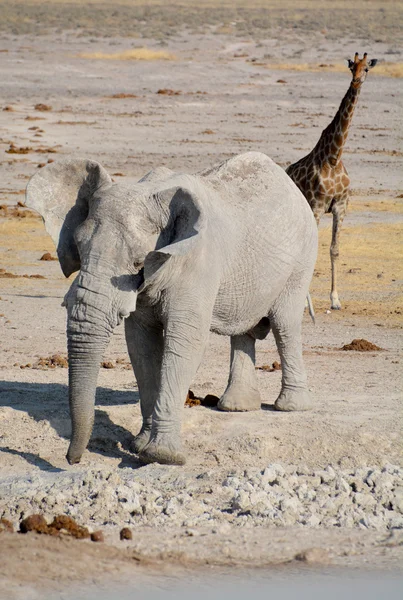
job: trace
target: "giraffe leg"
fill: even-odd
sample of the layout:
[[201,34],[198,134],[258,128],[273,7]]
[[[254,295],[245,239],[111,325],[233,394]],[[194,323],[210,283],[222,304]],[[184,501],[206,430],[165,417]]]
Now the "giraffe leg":
[[333,215],[332,238],[330,249],[331,267],[331,274],[332,276],[330,297],[331,301],[331,309],[337,310],[341,309],[341,304],[338,296],[337,287],[337,269],[339,254],[339,237],[346,210],[348,199],[348,194],[346,194],[341,201],[335,202],[332,211]]

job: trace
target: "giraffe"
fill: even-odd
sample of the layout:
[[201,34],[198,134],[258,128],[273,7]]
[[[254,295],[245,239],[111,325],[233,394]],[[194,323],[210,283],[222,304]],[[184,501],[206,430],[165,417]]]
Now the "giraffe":
[[353,60],[348,59],[348,66],[352,74],[352,79],[349,87],[332,122],[324,129],[318,142],[310,153],[295,163],[287,167],[286,171],[303,193],[311,207],[318,225],[321,217],[325,212],[333,214],[332,237],[330,249],[331,267],[331,291],[330,296],[332,309],[340,309],[341,307],[337,291],[337,263],[339,255],[339,236],[342,224],[347,208],[350,194],[349,189],[350,180],[341,158],[344,146],[362,85],[366,78],[368,71],[377,64],[377,59],[367,60],[367,52],[361,60],[356,52]]

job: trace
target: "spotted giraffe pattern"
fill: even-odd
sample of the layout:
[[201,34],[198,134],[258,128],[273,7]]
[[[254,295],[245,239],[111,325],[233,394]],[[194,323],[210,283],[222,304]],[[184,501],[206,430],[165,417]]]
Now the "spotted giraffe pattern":
[[357,104],[362,84],[365,80],[368,72],[376,63],[377,59],[367,60],[367,52],[361,60],[356,52],[354,59],[347,62],[353,78],[348,89],[333,120],[323,132],[317,144],[309,154],[287,168],[286,172],[293,180],[305,196],[313,212],[318,226],[322,214],[331,212],[333,216],[332,239],[330,249],[332,279],[330,296],[332,309],[340,309],[341,307],[337,291],[337,265],[339,254],[339,235],[349,201],[350,191],[349,192],[350,179],[341,159],[342,154],[355,108]]

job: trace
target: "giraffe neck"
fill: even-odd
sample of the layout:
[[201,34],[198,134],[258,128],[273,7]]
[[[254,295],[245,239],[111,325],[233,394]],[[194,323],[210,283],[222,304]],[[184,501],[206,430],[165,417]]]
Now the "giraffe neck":
[[349,88],[340,105],[339,109],[334,118],[327,128],[323,132],[313,152],[318,159],[322,161],[327,161],[334,166],[340,161],[344,145],[347,139],[349,128],[358,99],[360,91],[360,87],[354,87],[351,83]]

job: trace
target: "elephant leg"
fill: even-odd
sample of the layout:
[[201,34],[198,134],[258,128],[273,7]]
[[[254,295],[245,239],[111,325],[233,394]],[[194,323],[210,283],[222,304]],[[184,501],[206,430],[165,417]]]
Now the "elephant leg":
[[227,387],[217,406],[218,410],[239,412],[257,410],[261,408],[261,399],[257,383],[257,379],[255,369],[255,339],[248,334],[231,336],[231,360],[230,373]]
[[138,454],[146,446],[150,439],[152,424],[152,416],[159,391],[163,346],[163,329],[161,324],[156,321],[151,309],[146,310],[138,310],[125,320],[125,328],[126,340],[130,358],[138,385],[143,423],[140,431],[131,444],[131,450]]
[[282,372],[282,386],[281,391],[275,403],[275,409],[282,411],[309,410],[313,407],[307,385],[307,379],[302,354],[301,330],[305,299],[307,294],[308,288],[304,281],[299,280],[297,284],[290,285],[283,291],[270,315],[270,321],[281,360]]
[[173,310],[168,311],[165,325],[164,348],[161,370],[160,390],[154,408],[150,441],[138,456],[145,463],[157,462],[163,464],[170,464],[183,465],[186,461],[181,444],[181,419],[186,396],[192,380],[199,366],[208,338],[211,319],[212,306],[207,309],[202,306],[197,306],[200,301],[196,298],[188,296],[183,298],[181,302],[175,305]]

